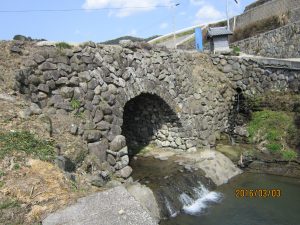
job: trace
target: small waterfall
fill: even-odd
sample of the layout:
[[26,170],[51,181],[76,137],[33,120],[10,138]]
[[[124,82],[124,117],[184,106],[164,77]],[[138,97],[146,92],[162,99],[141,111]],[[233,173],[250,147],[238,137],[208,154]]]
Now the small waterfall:
[[160,180],[159,186],[151,190],[153,190],[157,200],[160,207],[161,215],[165,218],[174,217],[181,212],[194,215],[199,214],[211,204],[219,202],[221,198],[221,194],[208,190],[215,185],[213,185],[204,177],[196,171],[192,172],[186,172],[171,176],[163,180]]
[[179,212],[175,210],[172,206],[169,200],[165,197],[164,200],[165,198],[165,205],[169,213],[169,216],[172,217],[176,217],[178,213]]
[[151,188],[155,196],[160,209],[161,217],[165,219],[176,216],[180,213],[184,213],[196,215],[200,213],[212,204],[219,202],[222,197],[219,193],[210,190],[214,189],[216,186],[210,179],[206,178],[201,170],[193,171],[188,171],[173,161],[170,160],[166,161],[161,161],[156,159],[140,157],[138,160],[130,162],[134,170],[133,177],[141,183]]
[[194,188],[194,190],[198,198],[194,201],[189,204],[184,204],[183,208],[184,212],[191,215],[195,215],[199,214],[211,204],[220,202],[222,198],[222,194],[217,192],[211,191],[208,190],[204,185],[200,184],[199,188]]
[[194,203],[194,201],[190,196],[185,193],[182,193],[179,198],[183,205],[190,205]]

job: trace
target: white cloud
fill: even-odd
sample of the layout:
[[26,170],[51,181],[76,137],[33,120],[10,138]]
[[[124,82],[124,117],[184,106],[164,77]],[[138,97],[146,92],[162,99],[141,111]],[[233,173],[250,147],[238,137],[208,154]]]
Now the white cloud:
[[210,5],[204,5],[197,11],[196,15],[196,19],[197,23],[203,24],[204,23],[212,22],[226,18],[225,17],[225,13],[223,13],[216,9],[214,6]]
[[182,11],[178,14],[181,16],[185,16],[187,13],[184,11]]
[[164,22],[160,24],[160,28],[162,29],[166,29],[169,25],[168,23]]
[[83,8],[88,10],[89,9],[113,8],[121,8],[112,11],[112,15],[120,17],[125,17],[137,12],[154,10],[153,9],[157,6],[165,6],[172,5],[173,0],[85,0],[85,3],[83,4]]

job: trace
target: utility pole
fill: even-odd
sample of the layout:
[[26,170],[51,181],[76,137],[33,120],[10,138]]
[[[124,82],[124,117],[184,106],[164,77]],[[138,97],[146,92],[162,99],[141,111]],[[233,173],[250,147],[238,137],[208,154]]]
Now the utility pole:
[[230,26],[229,15],[229,0],[226,0],[226,7],[227,21],[227,29],[230,30]]
[[173,39],[174,49],[176,49],[176,32],[175,34],[176,30],[176,20],[175,22],[176,14],[176,7],[180,5],[180,3],[176,3],[178,4],[173,5],[172,9],[173,7]]
[[[231,30],[230,27],[229,11],[229,0],[226,0],[226,9],[227,13],[226,11],[227,15],[227,29],[230,30]],[[235,29],[236,17],[234,17],[233,31]],[[237,3],[235,4],[239,4],[239,0],[233,0]]]

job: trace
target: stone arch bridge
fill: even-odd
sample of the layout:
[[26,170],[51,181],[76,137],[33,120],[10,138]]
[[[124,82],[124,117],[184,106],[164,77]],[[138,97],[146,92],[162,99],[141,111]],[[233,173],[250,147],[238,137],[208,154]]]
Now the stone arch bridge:
[[[87,141],[89,152],[97,157],[100,162],[108,161],[112,167],[126,178],[130,171],[128,154],[134,153],[138,146],[154,143],[160,146],[178,149],[185,151],[193,151],[198,147],[213,146],[219,133],[228,128],[228,118],[232,105],[237,85],[250,93],[262,92],[266,89],[279,88],[287,89],[291,86],[288,79],[299,80],[299,74],[288,74],[289,79],[276,71],[274,77],[259,68],[259,64],[245,60],[221,57],[212,59],[206,55],[197,53],[177,52],[123,40],[120,46],[108,46],[89,43],[70,49],[58,49],[54,47],[37,47],[30,55],[24,64],[23,68],[16,76],[16,89],[27,96],[31,101],[37,104],[46,112],[53,113],[62,112],[66,113],[76,112],[84,115],[83,124],[84,129],[77,133]],[[246,69],[252,66],[251,73]]]

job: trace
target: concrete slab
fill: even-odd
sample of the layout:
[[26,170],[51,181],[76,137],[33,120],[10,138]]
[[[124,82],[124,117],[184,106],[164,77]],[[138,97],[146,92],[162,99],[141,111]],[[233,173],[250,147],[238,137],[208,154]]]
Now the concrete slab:
[[151,217],[148,211],[142,207],[140,203],[132,196],[131,196],[124,186],[120,186],[103,192],[101,192],[79,199],[77,203],[62,210],[49,215],[42,223],[44,225],[157,225],[155,219]]

